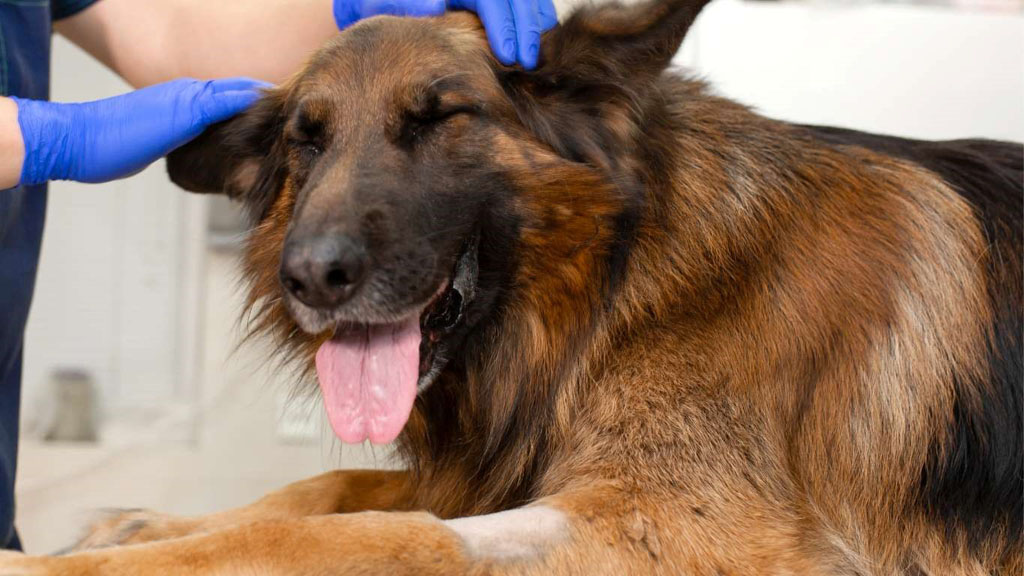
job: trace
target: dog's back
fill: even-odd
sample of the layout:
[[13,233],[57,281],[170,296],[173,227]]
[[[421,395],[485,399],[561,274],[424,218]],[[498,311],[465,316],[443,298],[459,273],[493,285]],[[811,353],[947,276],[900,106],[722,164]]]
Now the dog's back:
[[807,126],[808,131],[823,142],[839,147],[859,146],[887,156],[912,162],[936,174],[969,204],[984,234],[985,252],[979,256],[979,269],[962,272],[979,274],[985,280],[988,310],[983,368],[975,379],[954,379],[954,411],[943,432],[932,440],[930,456],[921,478],[922,502],[930,514],[945,524],[950,535],[958,534],[981,548],[994,534],[1005,533],[1019,553],[1024,522],[1024,446],[1021,433],[1024,372],[1022,361],[1024,327],[1022,273],[1024,254],[1024,145],[988,140],[923,141],[871,134],[836,128]]
[[[924,142],[823,127],[795,126],[765,119],[711,95],[696,82],[665,75],[659,95],[666,106],[649,108],[641,159],[665,186],[651,197],[652,213],[678,215],[646,230],[662,249],[634,251],[634,276],[659,276],[666,284],[684,278],[656,314],[681,334],[697,332],[699,339],[675,341],[677,351],[691,359],[712,358],[700,369],[723,380],[701,386],[710,394],[723,384],[737,397],[752,393],[773,410],[794,480],[822,534],[833,534],[842,551],[836,565],[860,573],[917,570],[935,574],[986,569],[1004,574],[1020,570],[1024,500],[1024,446],[1022,442],[1022,303],[1024,148],[1018,144],[979,140]],[[771,437],[773,425],[752,434]]]

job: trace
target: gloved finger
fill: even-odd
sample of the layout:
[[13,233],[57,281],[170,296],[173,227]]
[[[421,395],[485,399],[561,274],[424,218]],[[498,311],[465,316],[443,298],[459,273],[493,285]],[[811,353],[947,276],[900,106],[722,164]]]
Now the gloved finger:
[[273,84],[263,81],[251,78],[243,77],[237,77],[235,78],[230,78],[214,80],[210,82],[209,87],[211,93],[216,94],[229,91],[252,90],[256,90],[272,88]]
[[449,0],[449,6],[456,9],[463,9],[476,12],[484,26],[489,42],[497,58],[502,64],[511,65],[515,63],[517,49],[515,20],[508,0]]
[[212,124],[226,120],[246,110],[262,98],[263,94],[258,89],[243,89],[216,93],[212,93],[204,99],[201,108],[201,117],[206,125]]
[[343,30],[358,20],[360,6],[358,0],[334,0],[333,5],[333,12],[338,29]]
[[363,6],[359,16],[363,18],[384,14],[399,16],[409,16],[414,17],[437,16],[445,12],[445,0],[363,0]]
[[532,69],[536,67],[539,53],[541,31],[537,0],[511,0],[518,50],[518,60],[525,69]]
[[538,9],[540,16],[540,23],[541,31],[544,32],[554,27],[558,24],[557,12],[554,5],[553,0],[538,0]]

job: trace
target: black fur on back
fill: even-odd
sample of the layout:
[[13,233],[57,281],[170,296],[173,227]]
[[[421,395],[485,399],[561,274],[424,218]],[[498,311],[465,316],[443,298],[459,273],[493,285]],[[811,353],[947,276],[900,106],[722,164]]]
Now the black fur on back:
[[[922,141],[869,134],[844,129],[807,126],[815,137],[835,145],[854,145],[913,162],[939,175],[973,206],[982,225],[989,248],[987,287],[994,318],[988,350],[990,382],[955,382],[957,400],[955,404],[948,449],[942,450],[936,441],[921,477],[921,499],[927,510],[950,531],[965,531],[972,545],[981,545],[994,530],[1007,530],[1012,546],[1024,545],[1024,448],[1022,406],[1024,399],[1024,367],[1022,263],[1024,204],[1024,145],[980,139],[938,142]],[[968,403],[967,398],[980,396],[981,403]]]

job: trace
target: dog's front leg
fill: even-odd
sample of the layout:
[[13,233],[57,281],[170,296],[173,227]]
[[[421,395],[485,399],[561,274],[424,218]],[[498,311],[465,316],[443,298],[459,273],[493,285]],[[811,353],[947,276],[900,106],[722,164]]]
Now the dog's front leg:
[[138,576],[188,574],[293,576],[316,574],[401,576],[406,575],[497,575],[584,574],[588,576],[655,573],[651,543],[643,544],[644,534],[630,534],[637,530],[624,499],[613,494],[562,496],[542,500],[524,508],[483,516],[444,521],[425,513],[385,513],[375,512],[263,521],[208,534],[155,543],[99,550],[53,558],[0,556],[0,576]]
[[386,574],[392,576],[403,574],[464,574],[459,537],[432,516],[420,513],[366,513],[260,521],[211,533],[146,544],[116,547],[55,557],[32,557],[0,552],[0,576],[91,576],[256,575]]
[[247,506],[200,517],[178,517],[145,510],[114,510],[91,526],[73,550],[80,551],[172,539],[194,534],[207,533],[262,520],[292,518],[374,510],[406,510],[405,501],[407,473],[398,471],[346,470],[331,472],[298,482],[274,492]]

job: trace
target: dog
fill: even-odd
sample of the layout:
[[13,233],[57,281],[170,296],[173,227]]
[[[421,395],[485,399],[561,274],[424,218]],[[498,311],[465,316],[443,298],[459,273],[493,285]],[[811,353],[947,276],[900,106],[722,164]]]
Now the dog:
[[648,575],[963,575],[1024,573],[1022,546],[1022,185],[1024,146],[984,140],[925,142],[774,121],[712,93],[703,83],[666,69],[705,0],[655,0],[639,5],[600,5],[580,9],[543,37],[541,65],[534,71],[503,67],[490,55],[480,24],[468,13],[423,20],[382,17],[359,23],[323,48],[293,80],[269,92],[250,112],[213,128],[168,159],[171,179],[190,191],[227,194],[247,206],[253,225],[244,258],[255,330],[277,341],[282,355],[316,372],[333,429],[347,442],[395,442],[405,471],[339,471],[295,484],[246,507],[201,518],[177,518],[139,511],[124,512],[96,525],[74,554],[50,558],[2,556],[0,574],[113,575],[185,574]]

